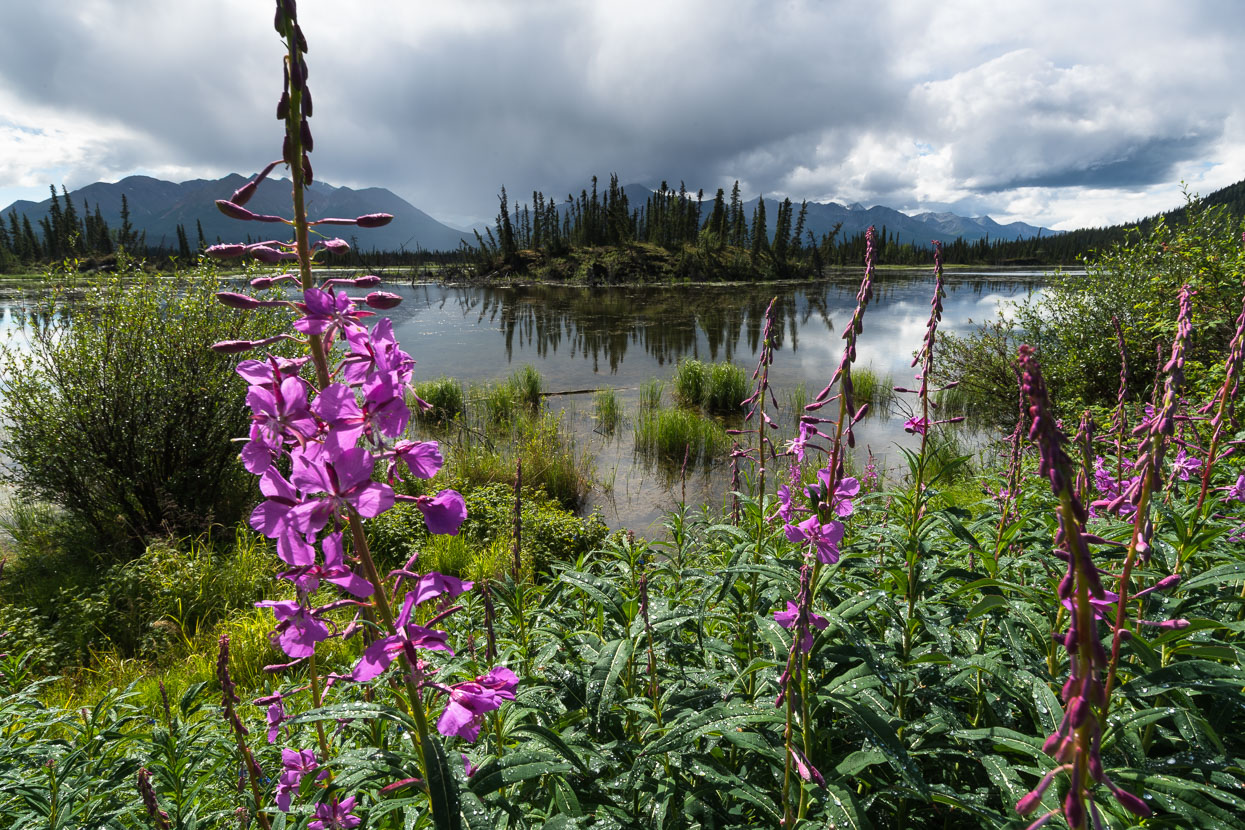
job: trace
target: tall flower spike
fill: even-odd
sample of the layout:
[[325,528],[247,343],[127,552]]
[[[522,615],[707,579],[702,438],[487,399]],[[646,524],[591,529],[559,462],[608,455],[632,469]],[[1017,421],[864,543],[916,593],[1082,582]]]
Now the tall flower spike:
[[[1064,716],[1056,732],[1049,736],[1043,747],[1069,776],[1069,785],[1062,811],[1071,830],[1085,830],[1095,784],[1106,786],[1125,809],[1138,815],[1150,814],[1143,801],[1117,787],[1103,772],[1100,755],[1101,725],[1108,707],[1108,696],[1102,680],[1109,664],[1097,632],[1098,613],[1094,605],[1108,600],[1090,556],[1084,528],[1086,513],[1074,490],[1072,465],[1063,448],[1063,439],[1055,423],[1045,383],[1033,348],[1023,344],[1019,351],[1022,389],[1028,402],[1028,413],[1031,419],[1030,438],[1038,444],[1041,471],[1059,502],[1056,547],[1067,557],[1068,571],[1059,586],[1059,600],[1071,607],[1068,631],[1060,638],[1070,658],[1070,675],[1063,688]],[[1024,815],[1035,809],[1048,782],[1045,778],[1038,788],[1017,803],[1016,810]]]

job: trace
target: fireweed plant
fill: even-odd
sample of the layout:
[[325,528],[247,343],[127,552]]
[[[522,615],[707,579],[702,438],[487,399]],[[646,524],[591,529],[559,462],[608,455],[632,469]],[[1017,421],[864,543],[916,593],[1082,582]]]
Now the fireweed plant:
[[[448,633],[435,626],[463,607],[454,603],[473,583],[435,572],[418,573],[415,557],[404,567],[382,576],[372,558],[362,523],[408,500],[423,513],[430,533],[455,534],[466,517],[465,500],[453,489],[419,497],[396,493],[392,485],[407,476],[431,479],[443,464],[437,443],[405,440],[414,360],[399,346],[387,317],[371,324],[372,309],[391,309],[401,298],[383,290],[352,297],[347,290],[376,287],[378,277],[316,280],[312,265],[317,252],[340,253],[349,248],[341,239],[310,240],[319,226],[380,227],[393,217],[384,214],[307,221],[303,194],[312,181],[311,96],[307,86],[306,41],[298,24],[294,0],[278,0],[274,26],[286,44],[284,84],[276,114],[286,127],[282,155],[217,207],[235,219],[289,226],[295,239],[209,247],[207,255],[222,259],[247,256],[269,263],[294,263],[298,272],[251,280],[256,289],[290,281],[297,286],[295,299],[259,300],[243,293],[221,292],[219,302],[238,309],[292,308],[294,333],[278,337],[305,342],[309,355],[295,360],[269,357],[244,361],[237,370],[250,387],[246,398],[254,418],[240,457],[247,470],[258,477],[265,500],[251,513],[251,526],[276,543],[277,555],[287,568],[279,576],[293,584],[294,599],[262,601],[277,619],[272,639],[291,660],[272,671],[305,665],[317,745],[284,748],[275,799],[278,810],[289,811],[293,800],[315,801],[312,829],[356,826],[362,820],[352,812],[359,804],[343,778],[332,777],[335,738],[324,729],[326,696],[346,686],[364,686],[365,700],[393,699],[418,760],[418,768],[393,786],[424,792],[437,826],[447,826],[458,807],[447,794],[445,753],[429,724],[430,712],[441,709],[434,728],[442,735],[474,743],[487,714],[513,698],[518,678],[502,665],[471,679],[456,681],[436,664],[434,654],[454,655]],[[293,179],[293,218],[257,215],[245,207],[260,181],[283,162]],[[316,662],[316,644],[338,637],[361,637],[367,645],[349,674],[322,677]],[[259,770],[241,742],[245,731],[233,709],[224,639],[219,674],[225,690],[225,713],[238,733],[257,802]],[[279,738],[301,691],[266,697],[271,741]],[[279,338],[260,341],[226,341],[212,347],[228,354],[260,348]],[[338,597],[317,605],[325,589],[339,591]],[[267,828],[263,805],[256,803],[257,818]],[[310,362],[311,381],[302,377]]]

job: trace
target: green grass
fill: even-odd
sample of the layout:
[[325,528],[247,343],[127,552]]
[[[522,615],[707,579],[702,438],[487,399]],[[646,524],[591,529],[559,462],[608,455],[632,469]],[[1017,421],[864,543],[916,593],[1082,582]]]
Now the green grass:
[[692,462],[725,454],[730,449],[731,441],[724,428],[716,421],[693,411],[680,408],[658,410],[647,410],[641,413],[637,421],[635,431],[635,445],[638,451],[669,461],[682,462],[686,454]]
[[664,393],[665,385],[663,381],[653,378],[641,386],[640,391],[639,407],[641,411],[650,410],[655,410],[660,408]]
[[750,394],[747,373],[740,367],[729,362],[707,363],[693,359],[684,359],[677,365],[672,381],[675,400],[683,406],[703,408],[707,412],[718,414],[728,414],[740,412],[740,403]]
[[416,406],[411,407],[417,418],[423,421],[433,423],[447,423],[462,415],[465,410],[464,392],[461,382],[456,379],[443,376],[432,380],[426,381],[415,385],[415,395],[432,406],[428,411]]
[[874,409],[887,409],[894,398],[894,381],[891,373],[881,374],[870,365],[852,368],[852,378],[855,400],[857,407],[868,402]]
[[594,396],[594,413],[599,429],[607,435],[613,435],[622,419],[621,406],[616,391],[612,388],[607,388],[598,391]]

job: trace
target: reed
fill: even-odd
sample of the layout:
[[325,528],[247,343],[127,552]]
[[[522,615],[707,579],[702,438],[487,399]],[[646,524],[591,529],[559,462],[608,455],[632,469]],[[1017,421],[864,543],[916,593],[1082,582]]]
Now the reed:
[[599,429],[607,435],[612,435],[616,430],[621,420],[621,406],[615,389],[611,387],[598,391],[594,396],[594,413]]
[[635,445],[638,451],[669,461],[681,462],[685,456],[694,461],[701,461],[724,454],[729,451],[731,442],[724,428],[716,421],[688,409],[675,408],[671,409],[643,411],[637,421],[635,431]]
[[417,406],[410,407],[417,418],[426,423],[445,424],[463,415],[465,410],[464,390],[460,381],[454,378],[443,376],[416,384],[414,388],[415,395],[433,408],[427,410]]

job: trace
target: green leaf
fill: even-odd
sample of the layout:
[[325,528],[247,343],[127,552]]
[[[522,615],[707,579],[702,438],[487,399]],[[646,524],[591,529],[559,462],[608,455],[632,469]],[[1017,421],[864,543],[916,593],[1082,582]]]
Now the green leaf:
[[470,779],[468,786],[472,792],[481,795],[498,790],[505,786],[551,774],[562,774],[572,770],[572,765],[537,751],[527,750],[506,753],[500,758],[491,759],[483,764]]
[[861,725],[872,737],[891,765],[911,787],[921,793],[929,791],[919,767],[912,758],[895,731],[885,719],[876,712],[852,699],[837,695],[832,695],[828,698],[838,707],[846,710],[858,720]]
[[714,706],[704,711],[695,712],[670,724],[665,734],[647,746],[641,753],[641,757],[662,753],[678,748],[691,748],[700,737],[714,733],[722,734],[748,724],[777,723],[784,721],[784,717],[772,708],[760,709],[749,707],[744,704],[736,704],[731,706]]
[[872,825],[851,791],[834,784],[827,782],[824,791],[825,804],[831,826],[851,830],[872,830]]
[[526,723],[515,727],[512,732],[528,734],[555,750],[574,766],[582,775],[589,776],[590,772],[588,767],[575,751],[561,736],[544,726],[537,724]]
[[1207,660],[1187,660],[1164,667],[1135,678],[1120,687],[1126,695],[1141,697],[1155,696],[1174,689],[1194,689],[1239,696],[1241,687],[1245,685],[1245,672],[1240,667]]
[[435,735],[430,735],[424,745],[425,760],[427,765],[426,777],[434,824],[437,830],[462,830],[458,782],[447,762],[441,742]]
[[600,650],[589,677],[587,703],[598,730],[609,712],[611,705],[617,694],[619,677],[628,664],[632,654],[632,643],[629,638],[613,640],[603,645]]

